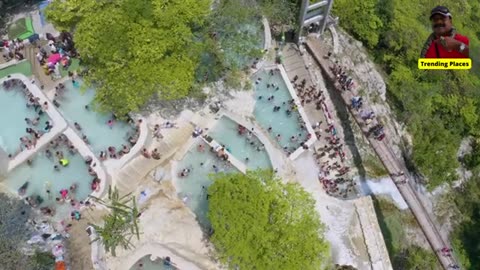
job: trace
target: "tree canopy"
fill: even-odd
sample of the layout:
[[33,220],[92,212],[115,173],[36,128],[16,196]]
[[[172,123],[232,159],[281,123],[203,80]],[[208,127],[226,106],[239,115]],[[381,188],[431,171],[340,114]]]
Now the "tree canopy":
[[480,230],[478,229],[480,225],[480,173],[478,167],[473,173],[472,178],[459,189],[454,192],[454,201],[458,210],[459,214],[453,217],[453,218],[461,222],[456,226],[453,236],[454,236],[453,243],[455,254],[459,257],[464,269],[480,269],[480,246],[479,242],[480,236]]
[[214,183],[208,188],[209,200],[209,211],[208,216],[212,224],[213,232],[211,239],[216,248],[220,261],[228,265],[230,269],[303,269],[321,269],[322,264],[327,266],[329,253],[329,247],[326,241],[322,238],[323,226],[315,209],[315,203],[311,196],[297,184],[283,184],[275,177],[271,171],[252,171],[245,174],[218,174],[214,176]]
[[438,262],[436,256],[430,251],[428,251],[423,248],[414,245],[410,247],[406,250],[405,256],[406,260],[406,264],[404,269],[413,270],[438,270]]
[[47,19],[60,29],[75,31],[74,40],[83,62],[89,70],[85,78],[87,84],[95,84],[97,91],[96,99],[101,110],[112,111],[121,116],[132,111],[136,111],[149,99],[157,96],[162,99],[175,99],[187,96],[194,81],[195,70],[198,64],[200,55],[200,42],[195,40],[194,31],[203,24],[210,10],[210,0],[174,0],[170,1],[154,0],[68,0],[64,1],[56,0],[49,5],[46,12]]

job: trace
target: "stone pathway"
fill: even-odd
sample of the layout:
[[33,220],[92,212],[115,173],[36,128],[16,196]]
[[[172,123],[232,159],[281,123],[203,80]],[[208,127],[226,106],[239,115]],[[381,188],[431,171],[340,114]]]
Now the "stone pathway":
[[101,220],[102,216],[107,214],[106,210],[92,209],[85,209],[81,212],[83,217],[78,221],[71,221],[72,226],[69,232],[70,236],[66,242],[66,246],[68,253],[67,257],[70,264],[70,269],[75,270],[92,269],[91,248],[90,238],[89,237],[85,230],[90,223],[98,224]]
[[[25,59],[26,59],[31,63],[33,75],[37,78],[38,82],[37,83],[38,85],[43,86],[43,89],[50,89],[54,88],[57,83],[57,82],[53,80],[50,76],[46,75],[44,69],[40,64],[36,58],[36,54],[38,50],[35,46],[31,45],[27,45],[25,48]],[[45,45],[47,41],[41,40],[40,39],[39,44],[44,45]]]
[[[302,80],[306,80],[306,84],[305,88],[312,86],[323,91],[323,96],[325,96],[324,106],[322,106],[322,110],[317,110],[316,99],[309,103],[306,103],[302,106],[310,123],[322,122],[319,128],[321,135],[326,137],[332,134],[325,132],[328,128],[329,124],[332,124],[337,132],[337,137],[344,139],[343,131],[334,120],[336,113],[332,108],[331,103],[328,98],[328,94],[321,78],[317,78],[313,76],[311,70],[314,66],[309,59],[305,59],[305,52],[303,52],[294,44],[289,43],[283,47],[282,53],[284,57],[284,66],[290,80],[293,80],[294,76],[298,76],[297,82],[301,82]],[[320,167],[320,164],[328,162],[331,164],[337,162],[343,165],[347,164],[348,161],[351,154],[345,151],[345,147],[341,147],[346,154],[343,162],[338,156],[334,157],[329,157],[328,152],[325,156],[317,158],[317,166]],[[320,155],[325,152],[324,147],[330,145],[324,138],[318,138],[318,140],[313,146],[316,154]],[[346,187],[346,194],[339,195],[335,194],[331,195],[347,198],[351,197],[352,193],[347,190],[355,191],[355,189],[351,187]],[[324,178],[329,179],[335,178],[333,168]],[[340,177],[348,180],[348,173]],[[344,144],[342,140],[340,144]]]

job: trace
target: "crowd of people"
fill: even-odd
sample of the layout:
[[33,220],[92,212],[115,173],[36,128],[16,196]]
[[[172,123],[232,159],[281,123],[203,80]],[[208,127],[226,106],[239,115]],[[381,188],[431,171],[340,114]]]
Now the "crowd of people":
[[344,91],[348,90],[349,91],[353,90],[355,87],[355,83],[353,80],[353,78],[347,75],[347,70],[346,68],[339,65],[337,60],[335,64],[331,69],[332,71],[335,76],[336,76],[337,80],[341,86]]
[[[53,171],[58,172],[66,168],[70,165],[69,157],[76,155],[78,152],[72,142],[63,133],[50,141],[45,147],[43,153],[53,164]],[[60,190],[58,194],[52,193],[52,183],[48,181],[44,185],[44,190],[48,200],[52,200],[54,199],[57,204],[63,204],[68,203],[72,208],[72,218],[79,220],[80,216],[78,211],[82,205],[87,205],[90,203],[75,199],[75,196],[78,184],[74,183],[68,187],[65,187]],[[88,173],[92,178],[90,185],[92,191],[98,191],[100,187],[100,180],[94,168],[98,165],[94,162],[92,157],[85,157],[85,163],[88,167]],[[25,198],[26,203],[35,208],[39,207],[45,200],[40,194],[33,194]],[[55,208],[48,206],[42,206],[39,211],[45,215],[53,216],[55,213]],[[24,196],[28,189],[29,182],[27,181],[19,188],[18,193],[20,196]],[[32,166],[34,162],[30,161],[28,164]]]
[[7,62],[13,59],[15,59],[19,61],[24,59],[24,53],[23,51],[25,47],[23,42],[22,40],[17,38],[18,39],[8,40],[3,40],[1,43],[2,54],[5,61]]
[[[374,126],[369,129],[367,136],[372,136],[376,139],[382,141],[385,137],[383,125],[379,123],[376,117],[374,112],[368,109],[363,109],[363,97],[356,95],[350,98],[350,104],[351,108],[355,110],[360,116],[366,126],[370,126],[374,122],[375,122]],[[330,68],[343,90],[352,90],[354,83],[352,78],[348,76],[346,72],[347,70],[346,68],[339,65],[337,60],[336,63]]]
[[[265,145],[253,134],[254,130],[253,126],[251,130],[249,130],[245,127],[239,124],[238,123],[237,129],[237,133],[238,135],[243,137],[244,135],[247,145],[258,152],[262,151],[265,149]],[[250,157],[246,156],[248,157],[244,157],[244,162],[247,163],[250,161]]]
[[340,143],[340,140],[336,134],[333,124],[329,124],[327,129],[323,130],[328,136],[324,136],[326,144],[321,147],[314,153],[314,157],[319,168],[318,178],[324,189],[330,195],[346,198],[350,193],[354,193],[356,184],[352,179],[347,177],[346,175],[350,170],[350,168],[344,164],[345,158],[345,153],[343,149],[343,143]]
[[54,75],[58,78],[61,78],[60,68],[67,70],[71,63],[72,58],[79,56],[75,48],[72,35],[68,32],[63,32],[56,38],[52,35],[48,33],[46,34],[47,42],[48,42],[46,46],[38,46],[38,50],[36,54],[37,60],[44,69],[45,75]]
[[298,82],[299,78],[296,74],[292,79],[291,82],[299,97],[303,106],[314,103],[316,110],[321,110],[325,116],[326,122],[319,121],[312,125],[314,131],[317,138],[326,141],[324,145],[316,149],[314,153],[314,157],[319,168],[318,178],[324,189],[329,195],[345,198],[350,194],[355,192],[356,183],[345,175],[350,171],[349,167],[344,165],[346,155],[336,129],[329,109],[325,102],[326,98],[323,91],[312,85],[307,86],[306,78]]
[[40,98],[36,97],[31,93],[27,87],[21,80],[17,79],[10,79],[4,81],[2,85],[3,91],[18,91],[25,97],[26,101],[26,107],[34,111],[35,112],[35,116],[31,118],[25,118],[26,128],[26,135],[19,138],[20,142],[18,149],[13,153],[9,153],[8,156],[9,158],[13,158],[17,155],[22,151],[26,149],[32,149],[36,147],[38,141],[45,133],[50,131],[53,127],[53,123],[47,120],[42,125],[41,120],[46,116],[45,112],[48,108],[48,102],[41,102]]

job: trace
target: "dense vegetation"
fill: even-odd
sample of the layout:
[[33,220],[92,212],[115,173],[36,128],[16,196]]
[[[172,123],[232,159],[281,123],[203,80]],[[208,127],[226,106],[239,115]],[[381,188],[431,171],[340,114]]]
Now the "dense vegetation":
[[[417,69],[417,61],[423,44],[431,31],[429,18],[430,10],[440,2],[434,0],[397,1],[393,0],[335,0],[334,11],[341,18],[341,24],[347,31],[366,45],[378,64],[382,66],[388,76],[387,87],[390,101],[397,110],[399,119],[407,124],[409,131],[413,136],[413,148],[412,159],[419,172],[426,176],[428,187],[431,189],[444,183],[450,183],[458,178],[454,170],[462,165],[473,172],[472,178],[459,189],[455,189],[445,197],[452,198],[442,203],[446,209],[455,214],[451,219],[456,225],[452,238],[456,254],[461,260],[463,269],[480,269],[480,246],[477,242],[480,238],[479,228],[480,224],[480,178],[479,174],[480,154],[479,140],[480,136],[480,92],[479,65],[480,11],[480,2],[473,0],[447,0],[440,3],[450,8],[453,18],[453,24],[458,32],[470,38],[470,55],[475,67],[470,71],[423,71]],[[456,154],[461,141],[464,137],[472,137],[472,151],[459,161]]]
[[394,269],[401,270],[434,270],[442,268],[438,264],[436,256],[430,250],[426,250],[413,244],[411,239],[407,235],[407,231],[412,231],[419,230],[418,224],[410,211],[406,210],[401,211],[392,203],[387,199],[378,196],[374,201],[375,208],[379,221],[379,223],[387,248]]
[[[418,70],[417,63],[421,49],[431,31],[429,18],[430,10],[439,2],[432,0],[424,1],[417,0],[409,2],[389,0],[337,0],[334,5],[334,12],[340,16],[341,25],[369,48],[377,61],[388,74],[388,92],[390,100],[397,110],[399,119],[406,123],[413,138],[413,151],[412,158],[419,171],[427,177],[429,187],[433,188],[443,183],[448,183],[456,179],[455,169],[459,166],[456,155],[461,139],[466,136],[480,137],[480,93],[478,89],[480,85],[479,75],[474,72],[478,65],[470,72],[462,71],[430,71]],[[450,9],[453,16],[453,23],[458,32],[470,38],[470,47],[478,48],[480,29],[478,25],[480,10],[480,2],[473,0],[451,1],[442,1]],[[471,58],[478,56],[478,50],[471,50]]]
[[32,256],[26,256],[22,250],[23,246],[28,238],[32,236],[32,230],[27,224],[28,219],[31,217],[31,208],[24,203],[23,201],[11,198],[0,192],[0,255],[1,269],[30,269],[43,270],[52,269],[55,262],[53,257],[50,253],[37,252]]
[[190,91],[201,52],[200,42],[195,42],[195,29],[201,27],[210,11],[210,0],[178,0],[172,1],[150,0],[126,0],[106,1],[88,0],[82,1],[69,0],[65,1],[53,1],[47,8],[47,19],[60,29],[67,30],[75,29],[74,40],[85,64],[90,69],[85,79],[88,84],[96,83],[97,92],[96,99],[104,110],[112,111],[122,116],[132,111],[136,111],[150,99],[156,95],[163,99],[176,99],[186,96]]
[[454,192],[454,196],[452,196],[456,205],[458,214],[452,218],[458,223],[453,235],[453,243],[456,254],[460,259],[465,269],[480,269],[480,216],[480,181],[479,170],[476,169],[473,177],[460,189]]
[[297,184],[282,184],[280,180],[275,178],[271,171],[255,171],[245,174],[219,174],[214,176],[214,183],[208,188],[209,200],[209,217],[213,230],[211,241],[215,245],[219,259],[231,269],[319,269],[328,264],[329,246],[322,237],[323,226],[315,209],[315,203],[311,196]]

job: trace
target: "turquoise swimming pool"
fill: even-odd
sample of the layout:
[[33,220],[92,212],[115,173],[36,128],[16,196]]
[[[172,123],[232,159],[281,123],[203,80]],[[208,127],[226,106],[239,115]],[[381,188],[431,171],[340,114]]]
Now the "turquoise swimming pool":
[[[13,193],[18,194],[18,190],[24,183],[29,182],[24,196],[31,196],[35,197],[39,196],[43,199],[43,203],[39,204],[40,207],[47,206],[57,209],[57,212],[62,209],[62,205],[69,206],[68,202],[61,204],[56,203],[56,197],[61,198],[60,190],[65,189],[69,190],[74,183],[77,186],[74,192],[69,192],[69,196],[75,199],[76,201],[85,200],[92,191],[90,184],[93,178],[88,172],[88,166],[82,156],[78,153],[73,154],[69,152],[67,147],[61,144],[54,149],[51,145],[48,149],[52,154],[49,159],[46,154],[45,149],[41,150],[31,159],[31,165],[26,162],[19,166],[9,173],[6,179],[0,183],[4,185]],[[59,158],[55,157],[57,151],[62,151],[64,158],[70,162],[65,168],[58,163]],[[71,207],[63,207],[66,212]],[[58,165],[58,171],[53,167]]]
[[76,80],[80,83],[74,85],[71,80],[65,83],[66,90],[62,97],[58,100],[60,104],[59,110],[73,128],[75,121],[80,125],[81,131],[76,130],[80,134],[86,135],[92,150],[97,155],[102,151],[106,151],[108,147],[113,146],[120,151],[122,144],[130,146],[128,142],[128,137],[134,134],[134,128],[130,125],[122,121],[114,121],[113,126],[106,125],[108,121],[113,119],[113,114],[101,114],[93,110],[92,102],[94,98],[95,93],[93,89],[88,89],[84,92],[80,90],[81,81]]
[[[269,131],[269,134],[284,150],[288,154],[292,153],[300,147],[300,143],[306,141],[308,133],[304,122],[300,115],[292,103],[292,98],[286,84],[278,70],[274,70],[273,74],[270,74],[269,71],[261,70],[253,78],[253,82],[255,86],[255,95],[256,101],[254,111],[255,119],[264,129]],[[278,111],[273,111],[276,106]]]
[[[176,173],[180,173],[183,169],[190,169],[188,176],[181,177],[177,175],[176,187],[179,196],[196,215],[199,222],[204,228],[208,228],[210,224],[207,217],[208,208],[207,191],[208,187],[213,183],[208,175],[218,172],[236,172],[237,170],[229,163],[221,160],[216,157],[214,153],[210,152],[208,145],[203,142],[201,138],[197,138],[197,141],[178,164]],[[204,151],[198,151],[198,145],[204,145],[205,149]]]
[[175,268],[171,266],[165,265],[163,260],[160,258],[156,259],[158,260],[153,261],[150,259],[151,255],[146,255],[136,262],[130,269],[131,270],[174,270]]
[[[3,111],[0,115],[0,147],[10,154],[14,155],[20,151],[20,138],[27,135],[26,128],[30,127],[34,129],[44,131],[45,122],[50,120],[45,112],[40,117],[33,107],[26,107],[27,101],[20,85],[11,88],[7,91],[0,83],[0,107]],[[37,125],[28,125],[24,118],[34,119],[39,117]]]
[[265,150],[263,145],[255,135],[251,134],[247,131],[242,135],[239,134],[238,129],[238,124],[226,116],[222,116],[217,122],[213,128],[209,130],[208,134],[219,143],[226,146],[225,147],[228,151],[239,160],[247,165],[247,168],[253,170],[259,168],[272,168],[268,154]]

